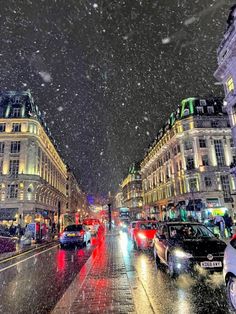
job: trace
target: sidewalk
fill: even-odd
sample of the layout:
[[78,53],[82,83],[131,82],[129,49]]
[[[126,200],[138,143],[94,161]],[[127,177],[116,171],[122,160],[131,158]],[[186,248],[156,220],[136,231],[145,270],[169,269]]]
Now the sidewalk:
[[53,314],[76,313],[110,313],[108,314],[121,313],[125,314],[132,313],[136,313],[134,302],[123,255],[118,240],[118,234],[113,232],[106,235],[106,239],[94,250],[91,256],[66,292],[56,306],[52,312]]

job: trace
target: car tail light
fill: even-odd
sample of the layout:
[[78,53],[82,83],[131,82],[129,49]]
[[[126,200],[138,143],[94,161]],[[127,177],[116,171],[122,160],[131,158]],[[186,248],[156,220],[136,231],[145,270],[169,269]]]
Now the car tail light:
[[146,239],[147,237],[142,233],[138,233],[138,237],[141,239]]
[[61,237],[65,235],[65,233],[64,232],[60,232],[59,235],[59,237]]

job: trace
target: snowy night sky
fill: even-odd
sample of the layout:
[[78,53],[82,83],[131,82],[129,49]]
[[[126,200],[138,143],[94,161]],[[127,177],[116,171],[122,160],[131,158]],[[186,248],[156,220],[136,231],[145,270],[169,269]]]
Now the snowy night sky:
[[75,172],[85,191],[96,193],[116,190],[127,169],[132,162],[142,159],[148,146],[153,140],[165,120],[184,97],[213,94],[223,95],[222,86],[217,86],[213,74],[216,68],[216,50],[223,36],[230,6],[235,2],[228,0],[101,0],[94,1],[78,0],[0,0],[0,15],[1,39],[0,52],[0,80],[1,90],[24,90],[29,88],[40,109],[45,112],[46,120],[65,160]]

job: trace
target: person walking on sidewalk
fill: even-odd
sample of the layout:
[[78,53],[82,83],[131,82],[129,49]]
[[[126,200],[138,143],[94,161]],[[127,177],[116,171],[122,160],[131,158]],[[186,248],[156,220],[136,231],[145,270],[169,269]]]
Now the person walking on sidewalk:
[[231,216],[228,216],[230,215],[226,212],[223,217],[225,223],[225,227],[227,231],[227,236],[230,237],[232,236],[232,230],[231,230],[233,223]]
[[215,215],[214,224],[219,228],[219,232],[222,239],[223,238],[225,237],[225,222],[222,216],[218,215],[216,217]]

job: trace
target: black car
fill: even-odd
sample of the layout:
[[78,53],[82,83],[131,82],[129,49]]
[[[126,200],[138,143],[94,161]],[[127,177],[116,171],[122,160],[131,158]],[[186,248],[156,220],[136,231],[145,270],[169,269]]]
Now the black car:
[[224,251],[226,247],[226,244],[215,236],[209,229],[202,224],[191,222],[167,222],[161,224],[154,239],[154,256],[158,265],[161,262],[167,265],[171,277],[187,271],[192,271],[197,265],[207,270],[214,271],[222,271],[223,267],[223,263]]

